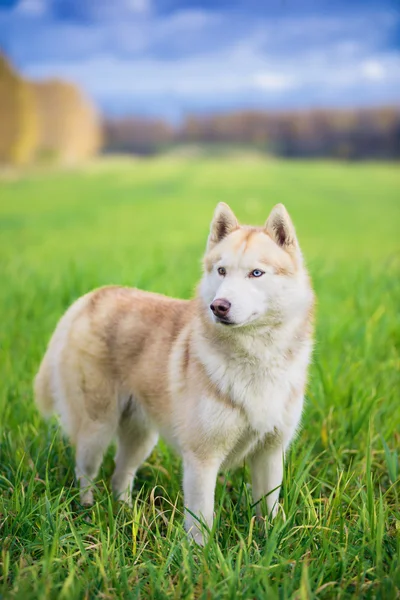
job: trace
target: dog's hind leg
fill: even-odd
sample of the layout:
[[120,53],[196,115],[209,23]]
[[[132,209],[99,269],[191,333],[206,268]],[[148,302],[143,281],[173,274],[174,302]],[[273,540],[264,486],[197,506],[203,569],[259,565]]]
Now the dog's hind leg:
[[82,424],[76,440],[76,477],[79,483],[80,489],[80,499],[82,504],[88,506],[93,505],[93,494],[94,480],[98,473],[103,457],[104,453],[112,440],[114,436],[116,427],[113,424],[93,421],[89,421]]
[[151,424],[138,406],[131,400],[129,405],[121,416],[117,431],[118,447],[116,459],[116,465],[112,480],[112,486],[115,496],[120,500],[131,504],[131,491],[136,473],[141,464],[144,462],[151,452],[158,440],[158,433]]

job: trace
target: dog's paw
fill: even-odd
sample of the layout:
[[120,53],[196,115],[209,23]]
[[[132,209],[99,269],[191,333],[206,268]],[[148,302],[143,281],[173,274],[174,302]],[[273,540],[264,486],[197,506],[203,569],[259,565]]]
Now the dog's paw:
[[204,536],[197,528],[191,528],[193,529],[188,532],[188,536],[189,540],[195,543],[199,546],[203,547],[205,545],[205,541]]
[[118,501],[123,503],[127,508],[132,508],[133,506],[132,498],[130,492],[129,494],[121,496],[118,499]]
[[126,490],[119,493],[114,492],[114,496],[117,501],[122,503],[128,507],[128,508],[132,508],[133,504],[132,499],[132,495],[130,490]]
[[93,505],[94,501],[93,492],[92,490],[85,490],[80,492],[80,501],[81,505],[85,507],[89,507]]

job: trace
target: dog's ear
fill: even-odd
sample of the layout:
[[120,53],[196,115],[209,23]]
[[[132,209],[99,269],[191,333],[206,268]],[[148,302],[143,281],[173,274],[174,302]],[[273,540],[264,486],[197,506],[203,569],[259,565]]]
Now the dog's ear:
[[229,234],[239,228],[239,224],[237,219],[233,212],[226,203],[220,202],[216,207],[211,224],[207,248],[209,250]]
[[298,246],[298,244],[294,226],[288,213],[284,205],[282,204],[276,204],[273,208],[265,224],[265,229],[268,234],[279,246],[288,251]]

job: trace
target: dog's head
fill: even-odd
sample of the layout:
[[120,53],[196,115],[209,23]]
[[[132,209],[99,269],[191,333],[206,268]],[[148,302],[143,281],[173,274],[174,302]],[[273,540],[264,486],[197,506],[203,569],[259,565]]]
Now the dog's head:
[[273,208],[264,226],[260,227],[241,226],[229,206],[221,202],[217,207],[212,222],[204,262],[204,273],[200,287],[200,295],[207,308],[210,319],[221,327],[241,327],[252,325],[277,323],[300,314],[309,306],[312,296],[307,274],[303,266],[303,260],[293,224],[284,206],[280,203]]

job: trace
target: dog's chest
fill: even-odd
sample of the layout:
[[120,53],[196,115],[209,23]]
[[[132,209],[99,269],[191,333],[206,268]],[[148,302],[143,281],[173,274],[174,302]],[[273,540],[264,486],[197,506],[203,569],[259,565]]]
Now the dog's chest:
[[283,362],[271,357],[270,362],[263,361],[258,364],[247,363],[246,361],[232,361],[227,370],[226,391],[230,396],[234,404],[243,410],[252,429],[262,435],[272,432],[275,428],[281,431],[284,419],[285,401],[289,392],[289,387],[285,381],[288,374]]
[[219,357],[209,361],[207,367],[209,375],[222,394],[229,397],[232,403],[241,410],[247,421],[250,429],[260,440],[266,435],[276,431],[280,432],[291,426],[291,422],[296,419],[296,415],[290,415],[290,398],[297,381],[301,379],[301,366],[294,363],[289,364],[284,354],[277,349],[261,347],[253,353],[246,355],[231,356],[229,362]]

